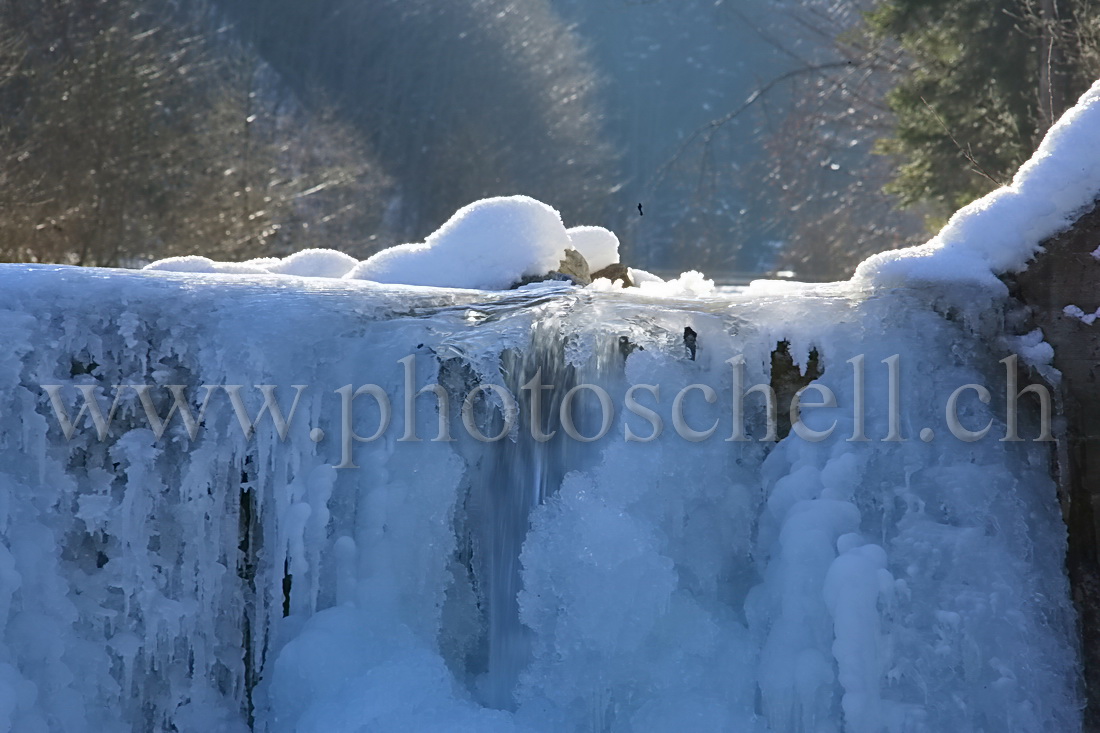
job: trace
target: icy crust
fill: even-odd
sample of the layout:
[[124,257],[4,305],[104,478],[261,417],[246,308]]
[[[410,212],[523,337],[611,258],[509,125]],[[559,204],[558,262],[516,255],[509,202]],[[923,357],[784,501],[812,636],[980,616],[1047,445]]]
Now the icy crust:
[[1096,83],[1049,131],[1036,153],[1019,169],[1012,183],[960,209],[939,234],[922,246],[872,255],[859,266],[851,282],[864,287],[886,287],[931,282],[976,284],[1002,293],[1006,289],[996,276],[1022,271],[1039,251],[1041,242],[1071,225],[1100,195],[1100,157],[1095,149],[1100,138],[1100,82]]
[[[960,403],[965,426],[995,425],[989,439],[966,444],[945,435],[942,402],[961,384],[1002,384],[998,354],[900,291],[860,301],[827,287],[710,301],[657,301],[573,290],[520,292],[481,307],[469,301],[401,315],[384,291],[371,288],[307,290],[275,278],[254,283],[54,268],[0,267],[0,399],[6,407],[0,455],[0,730],[105,733],[144,730],[244,732],[250,682],[256,730],[270,733],[664,731],[980,733],[1076,730],[1080,724],[1071,604],[1061,561],[1065,542],[1044,444],[998,442],[1000,412],[975,400]],[[402,358],[417,355],[414,387],[438,381],[455,390],[485,380],[507,385],[518,354],[571,365],[570,380],[603,386],[618,405],[610,435],[597,443],[476,442],[464,434],[452,405],[456,442],[433,442],[439,418],[431,395],[416,400],[418,442],[402,442]],[[223,395],[215,398],[194,443],[177,423],[158,441],[131,399],[122,400],[112,437],[101,443],[89,425],[65,441],[40,384],[94,385],[106,409],[113,384],[186,384],[214,384],[274,384],[286,412],[296,384],[308,385],[285,443],[266,418],[247,441]],[[733,391],[730,358],[744,357],[746,386],[768,381],[772,352],[781,338],[801,366],[816,348],[839,408],[813,408],[808,427],[836,431],[823,441],[729,442]],[[338,387],[370,383],[394,396],[394,423],[383,439],[353,445],[357,470],[340,470]],[[713,405],[694,392],[688,414],[696,431],[720,421],[713,439],[689,443],[672,431],[672,396],[693,383],[715,387]],[[648,422],[621,409],[627,387],[660,384],[660,399],[635,395],[662,418],[666,432],[650,443],[625,442],[625,429],[649,436]],[[895,353],[902,361],[901,442],[882,442],[888,430],[886,359]],[[868,442],[854,441],[852,357],[865,355]],[[356,400],[354,430],[367,437],[378,427],[379,413],[366,395]],[[523,533],[522,544],[495,555],[486,544],[502,526]],[[521,581],[517,606],[492,602],[514,571]],[[746,399],[750,437],[765,432],[757,395]],[[927,444],[914,436],[927,425],[942,436]],[[64,391],[69,414],[76,415],[79,392]],[[494,407],[477,418],[486,432],[494,427]],[[244,390],[251,416],[259,410],[258,394]],[[546,499],[526,513],[541,480]],[[692,353],[683,341],[686,326],[697,335]],[[313,426],[331,436],[314,443]]]

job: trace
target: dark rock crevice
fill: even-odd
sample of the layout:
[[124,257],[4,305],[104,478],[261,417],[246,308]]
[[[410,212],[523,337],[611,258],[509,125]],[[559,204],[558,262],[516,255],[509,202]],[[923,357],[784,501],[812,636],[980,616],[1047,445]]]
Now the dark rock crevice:
[[1078,618],[1086,702],[1083,725],[1084,733],[1100,733],[1100,550],[1100,375],[1100,324],[1089,324],[1065,312],[1066,306],[1076,306],[1088,315],[1100,309],[1100,260],[1092,254],[1100,248],[1100,199],[1070,227],[1042,243],[1044,249],[1021,275],[1006,279],[1014,296],[1028,308],[1032,326],[1041,328],[1046,341],[1054,347],[1054,367],[1063,375],[1057,388],[1062,429],[1058,431],[1058,458],[1053,460],[1068,537],[1066,566]]

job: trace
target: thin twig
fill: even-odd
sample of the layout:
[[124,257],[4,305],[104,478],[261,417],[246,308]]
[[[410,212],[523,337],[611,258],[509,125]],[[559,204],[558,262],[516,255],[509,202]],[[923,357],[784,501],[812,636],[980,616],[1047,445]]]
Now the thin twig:
[[978,162],[973,155],[969,145],[965,148],[960,144],[942,119],[931,105],[921,96],[921,100],[953,143],[964,157],[971,165],[974,171],[987,179],[1000,188],[1006,184],[985,170]]
[[720,128],[731,122],[751,107],[772,89],[784,82],[802,75],[818,73],[824,70],[851,66],[851,61],[838,61],[809,66],[792,70],[781,74],[755,89],[740,106],[724,115],[709,122],[693,131],[679,146],[670,159],[660,166],[653,179],[650,187],[655,188],[661,182],[668,171],[683,155],[687,149],[699,139],[702,138],[704,150],[709,149],[714,136]]

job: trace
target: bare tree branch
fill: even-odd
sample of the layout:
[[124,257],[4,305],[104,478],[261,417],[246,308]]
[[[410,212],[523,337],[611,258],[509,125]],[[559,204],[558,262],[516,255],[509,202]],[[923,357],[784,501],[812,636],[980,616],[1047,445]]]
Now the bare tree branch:
[[969,145],[964,148],[959,142],[940,116],[928,101],[922,96],[921,101],[932,115],[936,121],[959,151],[962,156],[969,162],[974,171],[991,182],[998,187],[1004,186],[1005,183],[990,173],[977,162]]

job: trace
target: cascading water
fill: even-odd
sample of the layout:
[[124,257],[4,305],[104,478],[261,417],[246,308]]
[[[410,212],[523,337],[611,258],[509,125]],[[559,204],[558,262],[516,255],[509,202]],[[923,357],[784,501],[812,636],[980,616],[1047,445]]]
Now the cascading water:
[[[508,429],[513,433],[509,440],[469,444],[463,450],[469,466],[476,467],[469,477],[468,521],[481,595],[486,625],[487,666],[476,693],[488,706],[501,709],[514,709],[513,691],[530,654],[529,632],[520,621],[517,599],[522,586],[520,552],[527,533],[531,511],[559,485],[565,473],[582,452],[577,445],[547,437],[559,431],[558,418],[561,399],[576,383],[576,368],[566,363],[560,319],[556,311],[571,304],[551,300],[523,317],[534,318],[529,342],[500,354],[501,385],[515,398],[517,410],[509,426],[500,405],[491,405],[481,416],[481,423],[490,426],[478,432],[483,436],[495,436]],[[467,382],[466,392],[477,385]],[[527,423],[518,424],[520,415]]]
[[[0,730],[29,731],[546,731],[967,732],[1072,730],[1078,719],[1073,621],[1061,560],[1065,544],[1046,447],[1023,420],[1024,442],[1004,442],[1004,347],[991,303],[945,318],[931,294],[894,290],[867,298],[830,285],[686,301],[548,287],[505,293],[388,288],[349,281],[147,274],[9,266],[0,295],[2,434],[0,438]],[[837,406],[804,407],[804,426],[827,437],[769,439],[762,393],[740,393],[773,382],[772,355],[782,341],[803,371],[814,351]],[[498,442],[479,441],[460,419],[468,391],[491,383],[516,396],[519,416],[511,434]],[[608,435],[590,443],[565,436],[559,409],[567,391],[582,384],[605,389],[615,405]],[[207,385],[218,385],[192,440],[178,414],[159,438],[134,385],[149,385],[148,397],[164,418],[176,384],[197,414]],[[469,422],[486,437],[506,427],[505,401],[487,387],[470,403]],[[958,387],[987,384],[989,405],[970,394],[955,401],[960,422],[973,432],[993,420],[984,440],[956,440],[944,425],[944,404]],[[118,409],[102,441],[87,415],[66,433],[46,384],[74,422],[87,393]],[[576,432],[593,437],[603,424],[596,391],[577,390]],[[285,441],[268,412],[247,436],[239,418],[255,419],[263,403],[267,384],[289,422]],[[527,425],[535,392],[521,387],[541,371],[542,431],[556,436],[540,442]],[[446,389],[447,410],[432,392],[417,396],[405,423],[406,383]],[[440,440],[440,412],[448,414],[452,441]],[[238,412],[225,385],[241,385]]]

